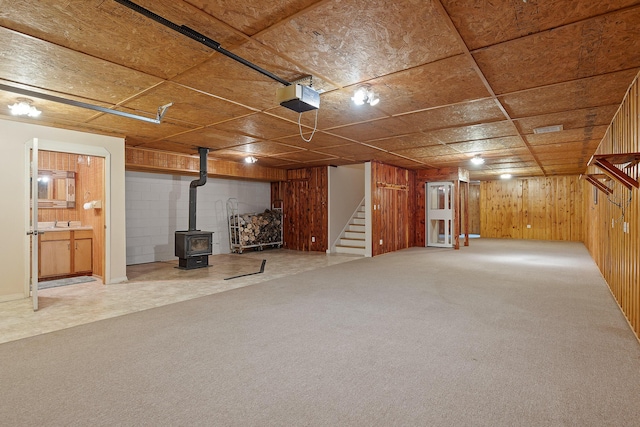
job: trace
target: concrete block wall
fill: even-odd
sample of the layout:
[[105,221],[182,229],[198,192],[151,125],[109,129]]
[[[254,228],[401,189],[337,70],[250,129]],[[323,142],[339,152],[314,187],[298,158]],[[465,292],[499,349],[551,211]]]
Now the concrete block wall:
[[[128,265],[160,261],[175,260],[174,249],[174,231],[188,229],[188,202],[189,184],[195,177],[136,172],[126,172],[125,178],[126,190],[126,259]],[[198,188],[197,198],[196,225],[199,230],[213,231],[213,254],[229,253],[229,239],[226,210],[226,204],[229,197],[238,199],[240,213],[261,212],[270,207],[270,183],[208,178],[206,185]]]

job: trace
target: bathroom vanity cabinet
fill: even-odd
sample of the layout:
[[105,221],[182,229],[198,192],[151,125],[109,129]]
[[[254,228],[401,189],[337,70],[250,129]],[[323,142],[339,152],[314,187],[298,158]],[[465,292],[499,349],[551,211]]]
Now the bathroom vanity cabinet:
[[92,240],[93,231],[90,229],[56,229],[54,230],[46,230],[45,233],[40,235],[39,242],[39,279],[49,279],[79,275],[92,275]]

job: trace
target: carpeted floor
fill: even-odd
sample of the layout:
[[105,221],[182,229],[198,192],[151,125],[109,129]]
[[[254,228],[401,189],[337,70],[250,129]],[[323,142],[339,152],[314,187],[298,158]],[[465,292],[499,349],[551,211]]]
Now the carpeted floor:
[[583,245],[575,243],[475,239],[472,245],[459,251],[418,248],[350,262],[268,282],[0,345],[0,382],[3,392],[0,419],[9,426],[51,425],[380,426],[636,426],[640,424],[640,345],[630,330]]

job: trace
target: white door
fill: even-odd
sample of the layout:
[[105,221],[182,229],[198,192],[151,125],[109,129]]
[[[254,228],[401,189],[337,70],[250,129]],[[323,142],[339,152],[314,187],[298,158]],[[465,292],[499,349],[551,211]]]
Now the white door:
[[27,234],[30,240],[31,264],[29,279],[29,284],[31,295],[33,302],[33,307],[34,311],[38,310],[38,260],[39,236],[40,232],[37,228],[38,222],[38,140],[35,138],[27,143],[27,148],[29,151],[28,159],[29,159],[30,172],[29,209],[30,213],[28,221],[28,225]]
[[452,230],[453,232],[453,213],[454,187],[452,182],[435,182],[433,183],[426,183],[425,189],[427,197],[426,214],[426,246],[443,247],[453,247]]

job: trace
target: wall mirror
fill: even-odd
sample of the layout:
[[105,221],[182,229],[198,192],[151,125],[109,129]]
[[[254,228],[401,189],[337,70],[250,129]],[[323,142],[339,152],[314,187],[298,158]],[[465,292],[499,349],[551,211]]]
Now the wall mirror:
[[38,208],[75,208],[75,172],[71,171],[47,170],[38,170]]

